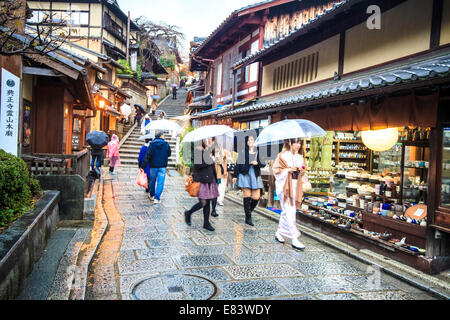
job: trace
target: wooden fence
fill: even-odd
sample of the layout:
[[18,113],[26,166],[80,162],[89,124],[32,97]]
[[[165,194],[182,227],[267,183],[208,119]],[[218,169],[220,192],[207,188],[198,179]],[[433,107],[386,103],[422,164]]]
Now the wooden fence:
[[59,154],[40,154],[22,155],[21,158],[26,162],[31,173],[37,176],[40,175],[79,175],[85,179],[89,171],[90,163],[90,152],[87,148],[80,151],[71,155]]

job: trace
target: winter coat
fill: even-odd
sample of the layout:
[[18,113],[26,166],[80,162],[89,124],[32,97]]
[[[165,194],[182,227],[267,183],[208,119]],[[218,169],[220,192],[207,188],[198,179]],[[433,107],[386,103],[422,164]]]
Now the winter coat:
[[205,159],[209,156],[210,152],[209,150],[204,150],[206,151],[202,151],[202,163],[200,164],[194,164],[194,167],[193,178],[195,182],[206,183],[216,183],[218,178],[217,179],[217,174],[215,165],[213,160],[212,160],[208,163],[206,163]]
[[[148,144],[146,144],[141,148],[138,159],[139,166],[140,168],[143,164],[146,153],[150,144],[149,142]],[[150,177],[150,167],[148,164],[144,169],[145,174],[146,172],[147,177]]]
[[147,150],[141,169],[145,169],[148,165],[151,168],[166,168],[168,164],[168,159],[171,155],[171,149],[169,144],[165,140],[158,138],[152,142]]
[[[234,178],[238,178],[239,174],[247,175],[249,171],[251,165],[249,160],[250,156],[249,150],[246,148],[243,152],[239,153],[238,157],[233,176]],[[256,177],[262,176],[261,175],[261,168],[265,165],[261,163],[258,154],[257,159],[258,165],[253,165],[254,170]]]

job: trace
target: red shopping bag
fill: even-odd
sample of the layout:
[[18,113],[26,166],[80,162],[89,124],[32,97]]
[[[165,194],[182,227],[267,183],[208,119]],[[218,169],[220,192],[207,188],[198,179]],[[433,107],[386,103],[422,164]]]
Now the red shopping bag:
[[146,173],[145,174],[144,170],[140,169],[140,170],[136,178],[136,184],[146,189],[148,189],[148,179]]

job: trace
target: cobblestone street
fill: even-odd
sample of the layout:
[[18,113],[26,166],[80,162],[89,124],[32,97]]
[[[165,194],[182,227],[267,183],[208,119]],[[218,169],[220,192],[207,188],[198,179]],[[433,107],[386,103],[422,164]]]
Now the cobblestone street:
[[197,201],[184,192],[184,178],[167,176],[161,205],[150,203],[143,189],[135,184],[136,168],[124,167],[118,170],[118,175],[111,179],[106,173],[104,184],[104,207],[110,225],[101,243],[89,273],[86,299],[152,300],[257,299],[298,299],[303,300],[330,299],[392,299],[396,300],[411,299],[434,299],[429,294],[382,273],[378,278],[372,268],[304,235],[300,239],[307,246],[304,252],[293,251],[289,243],[279,244],[273,239],[278,223],[254,213],[255,228],[244,224],[244,215],[240,206],[226,200],[224,207],[218,207],[219,217],[210,219],[217,231],[211,232],[202,228],[202,214],[197,212],[192,218],[192,227],[184,223],[183,211],[191,207]]

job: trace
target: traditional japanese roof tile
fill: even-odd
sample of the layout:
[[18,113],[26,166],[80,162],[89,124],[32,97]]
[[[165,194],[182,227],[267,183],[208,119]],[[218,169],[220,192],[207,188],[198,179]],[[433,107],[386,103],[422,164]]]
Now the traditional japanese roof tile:
[[369,73],[353,75],[338,81],[329,81],[315,86],[293,90],[270,97],[263,97],[255,104],[227,112],[222,113],[217,117],[224,117],[233,116],[259,110],[267,110],[282,106],[292,105],[309,101],[314,101],[330,97],[361,91],[367,91],[379,87],[387,87],[394,86],[405,83],[412,83],[416,81],[430,80],[439,77],[446,77],[450,76],[450,52],[448,51],[424,60],[399,64],[394,67],[379,68]]
[[192,51],[192,54],[196,54],[195,53],[200,51],[216,34],[219,30],[221,30],[223,26],[227,24],[234,17],[240,13],[249,9],[257,7],[266,4],[276,1],[274,0],[265,0],[267,1],[263,1],[243,7],[232,12],[215,30],[207,37],[201,42],[200,46],[199,46]]
[[321,14],[318,15],[311,19],[300,27],[293,30],[288,34],[281,37],[280,38],[269,43],[265,43],[262,49],[240,60],[231,66],[235,69],[243,66],[255,61],[258,57],[259,58],[271,49],[282,44],[282,43],[290,41],[293,38],[297,36],[301,32],[308,27],[322,19],[351,1],[352,0],[343,0],[339,3],[335,3],[331,8],[327,9]]

